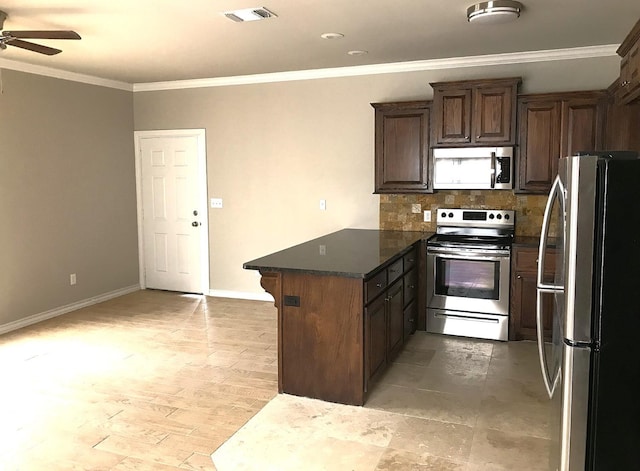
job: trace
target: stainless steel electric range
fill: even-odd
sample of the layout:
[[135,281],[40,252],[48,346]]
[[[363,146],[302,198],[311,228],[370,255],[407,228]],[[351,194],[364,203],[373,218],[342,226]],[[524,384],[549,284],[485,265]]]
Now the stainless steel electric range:
[[514,210],[438,209],[436,234],[427,241],[427,332],[508,341],[510,269],[511,247],[514,235],[515,221]]

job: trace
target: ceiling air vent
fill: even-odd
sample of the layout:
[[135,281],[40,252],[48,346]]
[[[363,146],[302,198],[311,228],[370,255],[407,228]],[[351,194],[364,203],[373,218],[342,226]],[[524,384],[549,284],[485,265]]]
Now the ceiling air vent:
[[278,16],[276,14],[264,7],[258,7],[254,8],[250,8],[232,11],[222,13],[228,18],[236,22],[254,21],[272,18],[276,18]]

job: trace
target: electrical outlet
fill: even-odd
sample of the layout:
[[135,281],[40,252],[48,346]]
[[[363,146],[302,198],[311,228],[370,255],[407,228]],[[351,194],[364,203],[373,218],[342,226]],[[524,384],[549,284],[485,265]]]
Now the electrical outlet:
[[421,209],[421,204],[412,204],[411,207],[411,212],[414,214],[418,214],[423,211]]
[[423,218],[424,222],[431,222],[431,211],[429,210],[425,210],[423,214]]
[[70,285],[76,285],[76,275],[75,273],[71,273],[69,278],[70,282]]
[[326,200],[325,199],[321,199],[319,204],[320,210],[324,210],[323,211],[327,209],[326,202]]
[[215,208],[220,209],[218,208],[223,208],[223,202],[222,198],[211,198],[210,202],[211,206],[211,208]]
[[323,244],[319,245],[319,254],[322,255],[326,255],[326,245],[321,245]]

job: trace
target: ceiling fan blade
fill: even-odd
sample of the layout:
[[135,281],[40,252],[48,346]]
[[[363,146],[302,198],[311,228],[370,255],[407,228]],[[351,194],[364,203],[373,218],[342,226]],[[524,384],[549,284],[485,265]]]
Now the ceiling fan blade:
[[55,30],[53,31],[3,31],[2,34],[4,36],[10,36],[15,38],[30,39],[74,39],[78,40],[81,39],[80,35],[74,31]]
[[17,39],[13,39],[5,43],[8,45],[13,46],[51,56],[62,52],[60,49],[57,49]]

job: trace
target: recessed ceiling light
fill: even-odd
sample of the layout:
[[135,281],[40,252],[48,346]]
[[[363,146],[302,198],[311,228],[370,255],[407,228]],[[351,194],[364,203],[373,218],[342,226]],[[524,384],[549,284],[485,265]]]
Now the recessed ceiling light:
[[467,8],[467,21],[479,24],[494,24],[507,22],[519,18],[523,5],[517,1],[509,0],[496,0],[478,3]]
[[254,7],[256,8],[251,8],[229,11],[223,13],[226,17],[236,22],[242,22],[262,20],[271,18],[275,18],[278,16],[276,14],[264,7]]
[[353,56],[360,56],[368,54],[368,51],[360,50],[350,50],[352,51],[348,51],[347,54]]
[[333,33],[324,33],[319,36],[323,39],[333,40],[334,39],[341,39],[345,36],[343,35],[345,34],[332,32]]

